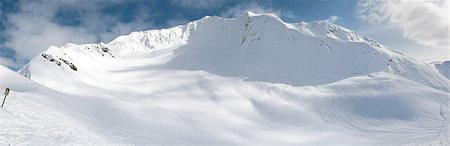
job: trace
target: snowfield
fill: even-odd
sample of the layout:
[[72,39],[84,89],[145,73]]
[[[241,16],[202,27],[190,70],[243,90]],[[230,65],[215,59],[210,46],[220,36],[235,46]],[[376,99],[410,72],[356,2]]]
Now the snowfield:
[[0,65],[0,79],[1,83],[0,88],[3,92],[6,86],[12,89],[12,90],[6,100],[4,107],[0,112],[0,124],[1,128],[0,133],[0,144],[5,145],[11,144],[14,145],[50,145],[73,144],[79,145],[90,144],[99,144],[106,143],[106,140],[82,124],[77,121],[80,121],[63,113],[55,107],[55,103],[61,95],[56,92],[31,81]]
[[238,18],[205,17],[187,24],[167,29],[136,32],[118,38],[108,43],[76,45],[71,43],[61,47],[53,46],[34,59],[17,73],[0,66],[0,89],[8,87],[13,90],[7,98],[5,108],[0,110],[0,144],[62,145],[101,145],[114,144],[141,145],[450,145],[450,101],[450,87],[445,70],[448,66],[424,63],[391,51],[375,41],[340,26],[323,21],[307,23],[287,24],[273,14],[254,14],[249,12]]

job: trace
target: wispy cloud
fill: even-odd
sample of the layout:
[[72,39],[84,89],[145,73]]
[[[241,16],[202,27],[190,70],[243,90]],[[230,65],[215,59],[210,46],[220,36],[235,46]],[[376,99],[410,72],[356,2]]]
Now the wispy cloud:
[[342,19],[338,16],[333,16],[335,15],[331,16],[327,19],[323,20],[331,23],[334,23],[340,19]]
[[361,0],[358,4],[358,8],[357,12],[360,18],[370,23],[386,23],[389,25],[396,25],[404,30],[404,37],[411,39],[420,44],[437,48],[447,48],[449,45],[449,15],[448,0],[436,0],[432,1],[422,0],[397,0],[393,1],[379,0]]

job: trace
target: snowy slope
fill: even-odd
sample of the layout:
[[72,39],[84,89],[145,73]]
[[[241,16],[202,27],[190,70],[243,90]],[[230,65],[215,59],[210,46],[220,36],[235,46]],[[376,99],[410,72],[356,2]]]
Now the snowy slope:
[[[329,85],[317,86],[294,87],[286,85],[257,82],[247,82],[234,78],[225,78],[204,72],[198,72],[157,69],[144,71],[123,69],[125,73],[117,76],[101,86],[77,89],[72,92],[94,95],[88,98],[80,97],[69,97],[79,103],[68,102],[60,104],[69,107],[80,107],[76,110],[83,114],[85,123],[94,123],[91,127],[109,139],[113,143],[162,144],[178,144],[182,143],[199,144],[257,144],[296,145],[300,144],[313,145],[355,144],[362,145],[428,143],[448,143],[448,108],[442,110],[444,114],[440,114],[442,103],[448,103],[448,93],[428,87],[384,73],[379,73],[347,79]],[[130,77],[140,77],[135,79]],[[120,81],[120,85],[115,84]]]
[[[0,111],[0,145],[14,144],[23,145],[33,145],[78,144],[84,145],[89,144],[99,144],[106,143],[106,141],[77,120],[61,113],[59,109],[53,107],[51,101],[48,96],[57,96],[58,93],[37,84],[2,66],[0,66],[0,89],[3,93],[6,87],[11,89],[10,94],[6,99],[4,107]],[[1,99],[3,102],[3,95]]]
[[[76,45],[71,43],[61,47],[51,47],[19,71],[23,75],[40,84],[63,93],[57,93],[61,98],[48,98],[58,113],[75,119],[110,143],[147,144],[228,144],[323,145],[344,144],[348,145],[449,144],[449,81],[432,66],[391,51],[375,41],[364,37],[343,27],[323,21],[307,23],[287,24],[273,14],[254,14],[250,12],[238,18],[205,17],[197,21],[167,29],[136,32],[118,38],[108,43]],[[39,93],[43,96],[53,96],[55,91]]]
[[5,89],[5,88],[9,88],[13,90],[22,92],[31,91],[36,87],[36,83],[32,82],[34,81],[29,80],[24,77],[19,75],[15,72],[3,66],[0,66],[0,88]]

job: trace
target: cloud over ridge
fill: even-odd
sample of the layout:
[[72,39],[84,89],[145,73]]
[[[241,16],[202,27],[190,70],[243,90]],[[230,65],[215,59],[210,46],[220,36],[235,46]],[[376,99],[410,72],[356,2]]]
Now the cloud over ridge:
[[420,44],[438,48],[447,48],[449,45],[449,15],[448,0],[436,0],[432,1],[422,0],[397,0],[393,1],[379,0],[362,0],[358,2],[357,13],[361,19],[373,23],[385,23],[395,25],[405,30],[403,36],[413,40]]

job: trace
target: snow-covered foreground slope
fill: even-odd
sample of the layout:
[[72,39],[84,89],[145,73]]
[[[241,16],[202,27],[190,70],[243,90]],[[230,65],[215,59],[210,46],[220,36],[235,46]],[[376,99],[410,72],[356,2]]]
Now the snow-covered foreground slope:
[[[90,87],[80,86],[85,87],[76,90],[69,88],[75,94],[94,95],[87,97],[79,95],[71,97],[70,102],[57,102],[64,107],[71,107],[60,111],[72,117],[84,116],[78,119],[83,121],[94,131],[107,138],[109,143],[148,144],[273,144],[279,145],[316,144],[324,145],[347,144],[367,145],[416,143],[423,144],[448,144],[448,108],[440,108],[446,102],[448,107],[448,93],[431,88],[384,73],[375,73],[370,75],[351,78],[327,85],[319,86],[291,87],[287,85],[258,82],[246,82],[238,78],[225,78],[200,71],[186,71],[157,69],[148,71],[121,69],[124,73],[116,76],[108,75],[111,79],[101,86]],[[134,80],[129,76],[140,77]]]
[[[50,98],[59,98],[62,94],[56,92],[39,85],[0,65],[0,89],[3,93],[6,87],[11,89],[10,95],[7,98],[4,107],[0,111],[0,145],[6,145],[10,144],[15,145],[44,145],[67,144],[80,144],[84,145],[89,144],[98,144],[107,143],[104,139],[84,125],[80,121],[61,112],[61,110],[55,107],[54,105],[55,100],[50,100]],[[67,96],[62,96],[63,98],[67,98]],[[3,102],[3,95],[1,99]]]
[[[128,144],[143,144],[234,145],[258,144],[279,145],[369,145],[428,144],[449,145],[449,80],[439,73],[434,67],[388,50],[381,45],[354,32],[336,25],[324,22],[288,24],[271,14],[247,14],[239,18],[227,19],[215,17],[206,17],[188,24],[168,29],[136,32],[120,37],[109,43],[79,45],[71,44],[61,47],[51,47],[33,60],[19,72],[37,83],[40,88],[21,95],[16,101],[24,99],[35,99],[35,94],[49,102],[33,101],[52,110],[53,114],[74,119],[71,125],[88,128],[87,134],[98,135],[99,143]],[[19,138],[11,138],[11,143],[24,142]],[[67,141],[72,144],[80,141]],[[11,127],[19,127],[11,123]]]

